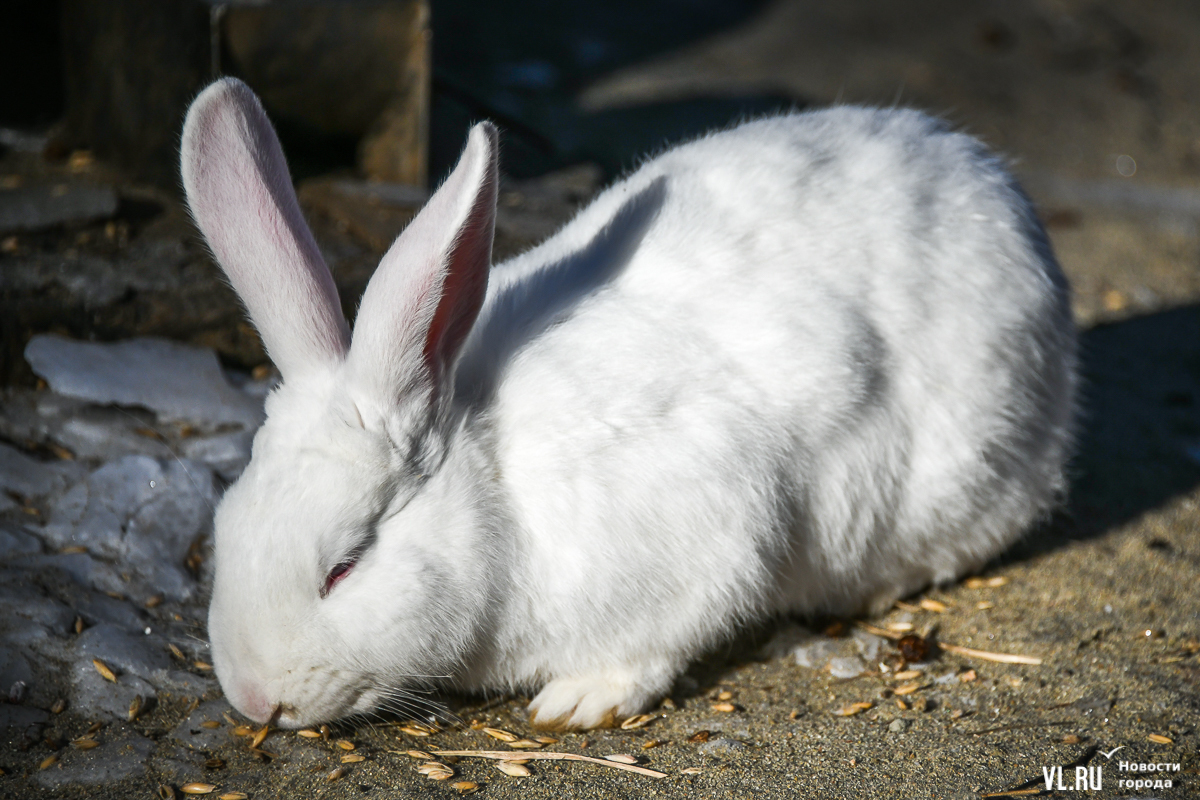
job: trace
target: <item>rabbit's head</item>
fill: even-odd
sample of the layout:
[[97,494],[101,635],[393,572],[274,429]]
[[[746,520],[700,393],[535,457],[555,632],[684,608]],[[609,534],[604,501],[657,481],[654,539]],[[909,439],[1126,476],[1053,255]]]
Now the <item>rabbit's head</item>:
[[487,604],[486,536],[480,484],[469,454],[458,454],[450,407],[455,362],[484,299],[490,260],[497,186],[497,134],[489,123],[475,126],[457,167],[387,253],[364,293],[351,338],[334,282],[299,209],[279,143],[255,95],[241,82],[225,78],[202,91],[187,114],[182,143],[182,179],[193,217],[250,315],[284,381],[267,400],[267,420],[256,436],[250,465],[223,498],[215,520],[215,578],[209,624],[215,670],[231,703],[251,719],[300,726],[402,702],[396,690],[445,675],[471,646]]

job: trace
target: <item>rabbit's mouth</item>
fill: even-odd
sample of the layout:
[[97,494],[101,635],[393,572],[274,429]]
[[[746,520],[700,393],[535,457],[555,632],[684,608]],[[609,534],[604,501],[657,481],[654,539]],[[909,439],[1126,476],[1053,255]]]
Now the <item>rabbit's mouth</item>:
[[302,719],[298,709],[289,704],[282,703],[277,705],[268,725],[275,725],[282,728],[298,728],[302,726]]

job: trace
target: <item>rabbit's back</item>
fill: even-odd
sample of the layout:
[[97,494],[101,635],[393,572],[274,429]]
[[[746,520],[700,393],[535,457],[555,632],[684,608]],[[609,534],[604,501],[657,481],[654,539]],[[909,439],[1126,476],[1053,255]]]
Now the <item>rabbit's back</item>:
[[[1075,343],[1067,287],[1030,206],[1004,168],[978,142],[916,112],[843,107],[752,122],[669,151],[608,191],[551,241],[497,268],[478,329],[467,364],[491,359],[499,372],[486,420],[510,511],[523,532],[525,579],[557,599],[588,585],[620,624],[662,630],[661,609],[694,595],[707,619],[782,609],[846,611],[877,603],[978,566],[1010,542],[1056,499],[1069,446]],[[708,624],[684,611],[671,611],[691,632]],[[634,588],[649,601],[623,604],[621,591]],[[519,328],[523,333],[505,346],[500,332]]]

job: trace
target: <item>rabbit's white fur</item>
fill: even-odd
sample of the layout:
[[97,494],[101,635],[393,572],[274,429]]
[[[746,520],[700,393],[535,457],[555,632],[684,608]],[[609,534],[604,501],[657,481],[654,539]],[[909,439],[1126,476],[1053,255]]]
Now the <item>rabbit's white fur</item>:
[[[388,254],[366,290],[351,345],[326,270],[295,205],[282,156],[252,92],[230,79],[207,88],[189,112],[183,140],[183,175],[193,213],[284,373],[244,476],[227,492],[216,518],[216,576],[209,622],[215,665],[230,701],[251,718],[298,726],[409,702],[406,687],[441,683],[468,689],[540,687],[530,707],[537,723],[589,728],[638,712],[666,691],[687,662],[746,621],[781,612],[857,613],[981,567],[1052,506],[1064,486],[1075,388],[1075,343],[1067,287],[1029,203],[1003,168],[978,142],[914,111],[841,107],[756,121],[669,150],[608,190],[550,241],[488,271],[496,181],[494,128],[476,126],[458,167]],[[331,568],[358,557],[351,572],[322,597]]]

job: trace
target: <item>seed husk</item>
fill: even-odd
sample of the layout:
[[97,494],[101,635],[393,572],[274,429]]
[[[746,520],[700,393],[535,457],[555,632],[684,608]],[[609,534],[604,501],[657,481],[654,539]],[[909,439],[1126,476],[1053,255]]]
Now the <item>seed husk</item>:
[[1173,739],[1164,735],[1158,734],[1151,734],[1146,738],[1152,742],[1162,744],[1173,744]]
[[350,751],[355,750],[355,744],[348,740],[342,739],[336,742],[336,746],[343,750]]
[[496,768],[504,774],[514,777],[526,777],[532,775],[531,771],[526,766],[506,761],[497,761]]
[[702,769],[697,767],[689,767],[681,770],[681,774],[685,775],[689,775],[700,774],[702,771]]
[[244,725],[239,725],[233,728],[232,733],[235,735],[244,737],[256,735],[254,729]]
[[445,767],[440,770],[434,770],[426,773],[426,777],[431,780],[438,781],[446,780],[454,776],[453,770],[448,767]]
[[73,629],[76,634],[80,634],[84,629],[84,622],[82,617],[77,616],[73,624]]
[[895,701],[897,707],[901,710],[908,710],[909,706],[904,700],[897,698]]
[[77,749],[82,750],[89,750],[99,746],[99,742],[90,737],[81,737],[72,741],[72,746]]
[[341,757],[341,763],[345,764],[350,763],[357,763],[365,760],[365,756],[359,754],[347,753]]
[[172,643],[168,643],[168,648],[171,654],[176,658],[181,661],[186,660],[183,653],[176,645]]
[[427,737],[431,734],[429,731],[410,725],[404,725],[399,728],[402,732],[412,736]]
[[1076,744],[1080,743],[1081,739],[1078,735],[1074,734],[1069,734],[1062,737],[1061,742],[1065,744]]
[[100,731],[104,727],[103,723],[97,722],[90,725],[84,736],[91,736]]
[[513,741],[506,742],[507,746],[514,749],[523,750],[530,750],[539,749],[544,746],[539,742],[524,738]]
[[892,675],[892,679],[900,681],[906,681],[921,677],[921,672],[914,670],[905,670]]
[[116,684],[117,680],[117,676],[104,662],[97,658],[92,660],[93,665],[97,672],[105,679]]
[[946,604],[939,601],[928,598],[922,598],[919,603],[920,608],[929,611],[939,613],[945,613],[949,608]]
[[858,714],[873,707],[873,703],[869,702],[856,702],[838,709],[833,712],[835,715],[844,717],[853,716]]
[[160,800],[175,800],[176,796],[175,791],[171,786],[164,784],[160,784],[157,791]]
[[887,628],[892,631],[899,632],[907,632],[913,630],[914,627],[912,623],[908,622],[894,622],[887,624]]
[[39,770],[44,770],[54,765],[58,760],[58,754],[52,754],[41,761],[39,765]]
[[604,759],[612,762],[626,764],[635,764],[639,761],[636,757],[626,754],[612,754],[610,755],[603,756]]
[[131,700],[127,710],[127,720],[133,723],[141,713],[143,705],[143,700],[141,696],[137,695]]
[[972,577],[964,581],[964,587],[969,589],[992,588],[1001,586],[1008,582],[1008,579],[1004,577],[996,577],[988,579],[977,577]]
[[328,773],[325,777],[327,782],[334,782],[343,777],[346,773],[346,767],[339,766]]
[[658,715],[650,714],[640,714],[628,718],[621,723],[620,729],[625,730],[633,730],[645,727],[655,720]]
[[215,720],[206,720],[200,724],[200,727],[207,729],[216,729],[220,727],[221,723]]
[[59,698],[53,704],[50,709],[51,713],[56,714],[62,713],[66,707],[66,703],[65,699]]
[[430,772],[449,769],[448,765],[437,761],[430,761],[421,764],[416,767],[416,771],[427,776]]
[[213,671],[213,666],[206,662],[197,660],[193,662],[193,666],[197,669],[204,671]]
[[451,784],[451,787],[460,794],[469,794],[478,790],[478,784],[471,781],[460,781]]
[[216,786],[211,784],[194,782],[186,784],[180,787],[180,790],[186,794],[197,795],[209,794],[216,790]]
[[731,713],[737,710],[734,704],[726,702],[716,703],[712,705],[712,710],[723,713]]
[[214,757],[206,760],[204,763],[205,768],[210,769],[221,769],[226,766],[226,762],[222,759],[218,757]]
[[690,743],[700,743],[707,742],[711,736],[711,732],[707,730],[701,730],[692,734],[687,741]]
[[533,738],[534,740],[544,745],[550,745],[555,744],[559,742],[559,740],[553,737],[547,736],[538,736]]
[[662,740],[652,739],[645,742],[641,745],[643,749],[651,749],[659,746],[663,744]]
[[509,743],[514,742],[521,738],[515,734],[505,730],[491,727],[485,727],[481,730],[486,734],[501,741]]
[[269,733],[269,726],[264,725],[262,728],[255,732],[249,746],[252,749],[258,749],[263,742],[267,737]]
[[320,733],[314,730],[308,729],[302,729],[297,731],[297,735],[304,738],[308,738],[313,739],[320,738]]
[[86,546],[77,545],[73,546],[69,546],[59,549],[59,555],[83,554],[88,552]]
[[725,701],[730,700],[734,697],[731,691],[725,690],[718,693],[716,699],[720,701]]
[[417,750],[407,750],[406,754],[412,758],[430,760],[434,757],[428,752]]
[[995,607],[995,603],[990,601],[980,601],[975,604],[975,610],[988,610]]
[[916,682],[912,682],[897,687],[893,690],[895,695],[907,695],[917,691],[922,688],[921,684]]
[[218,800],[247,800],[248,796],[242,792],[229,792],[223,794],[218,797]]
[[962,673],[958,676],[960,682],[971,682],[976,680],[978,676],[976,671],[973,668]]
[[155,608],[161,604],[163,599],[161,595],[153,595],[144,600],[144,606],[149,609]]

